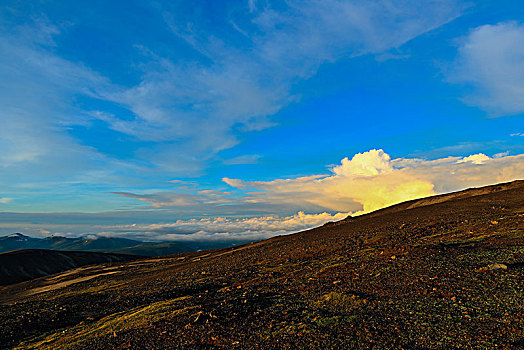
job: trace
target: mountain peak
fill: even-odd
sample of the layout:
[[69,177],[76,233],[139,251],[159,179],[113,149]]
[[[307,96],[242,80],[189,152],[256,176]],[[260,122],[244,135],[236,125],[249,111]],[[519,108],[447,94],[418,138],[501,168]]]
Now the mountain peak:
[[5,237],[10,238],[15,238],[21,240],[26,240],[30,238],[30,237],[27,236],[20,233],[12,233],[14,234],[9,234],[9,235]]
[[20,233],[13,233],[7,236],[10,237],[28,237]]

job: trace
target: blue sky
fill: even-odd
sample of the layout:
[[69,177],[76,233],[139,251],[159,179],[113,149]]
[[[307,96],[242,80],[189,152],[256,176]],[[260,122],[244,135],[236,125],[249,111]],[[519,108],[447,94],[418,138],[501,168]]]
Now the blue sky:
[[0,233],[16,230],[37,235],[58,234],[72,235],[91,234],[123,235],[149,239],[191,239],[264,237],[309,227],[349,214],[361,213],[408,199],[480,185],[522,178],[524,158],[524,5],[514,1],[314,1],[245,1],[4,1],[0,7],[0,219]]

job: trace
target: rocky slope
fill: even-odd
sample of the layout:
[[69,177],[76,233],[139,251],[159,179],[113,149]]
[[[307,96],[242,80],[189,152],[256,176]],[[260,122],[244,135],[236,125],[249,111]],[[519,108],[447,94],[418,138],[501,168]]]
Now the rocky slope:
[[361,348],[455,349],[486,348],[518,349],[524,345],[524,181],[518,181],[465,192],[404,203],[377,212],[295,234],[233,248],[180,255],[70,271],[64,274],[21,283],[0,289],[0,348],[41,349],[152,349],[192,348],[292,349]]

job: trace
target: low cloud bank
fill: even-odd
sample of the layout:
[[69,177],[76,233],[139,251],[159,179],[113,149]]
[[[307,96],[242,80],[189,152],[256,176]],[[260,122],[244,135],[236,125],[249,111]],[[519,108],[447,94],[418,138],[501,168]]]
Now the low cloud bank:
[[[278,235],[295,232],[319,226],[329,221],[337,221],[346,217],[349,213],[342,213],[330,214],[325,212],[317,214],[307,214],[302,211],[294,215],[282,217],[275,215],[260,217],[234,219],[222,217],[198,219],[182,220],[166,224],[138,225],[120,226],[119,230],[123,231],[128,235],[137,238],[146,239],[188,241],[235,241],[258,240],[272,237]],[[112,236],[112,233],[105,233],[104,236]]]

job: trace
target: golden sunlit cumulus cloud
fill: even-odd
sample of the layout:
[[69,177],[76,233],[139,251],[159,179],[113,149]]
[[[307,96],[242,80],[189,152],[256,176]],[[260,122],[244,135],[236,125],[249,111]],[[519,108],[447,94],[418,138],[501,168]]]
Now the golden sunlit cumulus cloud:
[[305,202],[318,205],[329,210],[357,214],[365,213],[408,200],[461,189],[468,187],[486,185],[520,178],[524,172],[524,155],[493,158],[480,153],[466,157],[450,157],[434,160],[429,160],[401,158],[393,159],[381,149],[373,149],[342,160],[341,164],[332,168],[329,175],[321,175],[291,179],[280,179],[264,182],[225,178],[225,182],[236,188],[263,190],[258,192],[253,191],[249,193],[249,200],[253,202],[279,202],[296,203]]

